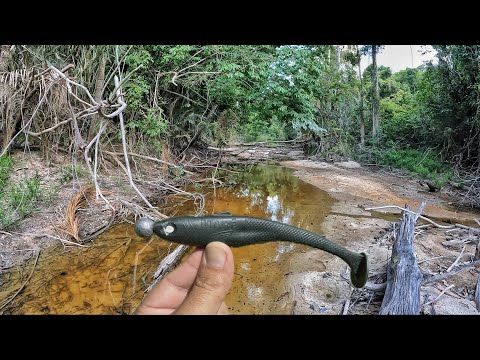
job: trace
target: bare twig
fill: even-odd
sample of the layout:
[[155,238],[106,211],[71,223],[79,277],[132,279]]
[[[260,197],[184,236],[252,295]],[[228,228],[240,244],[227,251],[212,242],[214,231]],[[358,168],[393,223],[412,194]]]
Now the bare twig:
[[462,256],[465,250],[466,246],[467,245],[464,245],[460,253],[456,259],[446,271],[447,273],[449,272],[455,267]]
[[424,304],[422,305],[424,306],[432,304],[439,300],[442,295],[446,292],[453,287],[454,287],[453,283],[452,285],[450,285],[443,290],[435,299]]

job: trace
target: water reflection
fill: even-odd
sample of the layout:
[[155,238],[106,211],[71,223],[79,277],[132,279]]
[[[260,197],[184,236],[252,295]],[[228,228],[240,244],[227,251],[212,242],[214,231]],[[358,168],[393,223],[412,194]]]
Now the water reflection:
[[[211,191],[207,196],[206,209],[208,213],[228,211],[236,215],[249,215],[294,225],[321,234],[322,230],[321,226],[324,219],[329,212],[333,200],[328,194],[309,184],[302,181],[293,175],[293,170],[281,167],[260,165],[253,167],[250,171],[232,176],[239,185],[231,188],[221,188],[215,190],[216,197]],[[278,301],[285,293],[285,277],[290,271],[292,256],[307,250],[308,246],[286,242],[273,242],[268,244],[254,245],[233,249],[235,260],[235,276],[232,288],[226,299],[227,304],[232,313],[249,314],[289,313],[291,304],[285,301]],[[192,204],[185,204],[187,208],[179,209],[179,213],[192,213]],[[318,264],[311,264],[312,270],[318,270]]]

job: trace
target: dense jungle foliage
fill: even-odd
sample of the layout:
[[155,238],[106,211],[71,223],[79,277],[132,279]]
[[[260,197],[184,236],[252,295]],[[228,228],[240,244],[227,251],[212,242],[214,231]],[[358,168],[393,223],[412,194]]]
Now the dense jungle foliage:
[[[124,114],[129,147],[138,153],[152,155],[160,158],[180,156],[187,147],[273,140],[308,139],[306,150],[311,154],[328,155],[334,153],[367,162],[402,167],[442,184],[450,177],[452,168],[467,168],[474,172],[480,164],[480,78],[480,45],[433,45],[439,61],[393,73],[389,68],[373,63],[365,69],[359,69],[360,56],[374,57],[383,46],[286,45],[282,46],[256,45],[217,45],[51,46],[18,46],[2,45],[0,55],[0,126],[3,156],[12,146],[35,145],[55,151],[61,149],[71,152],[76,148],[82,148],[94,139],[102,123],[102,117],[94,113],[76,117],[72,123],[58,124],[64,119],[85,110],[89,97],[77,86],[70,92],[51,76],[49,84],[45,70],[50,66],[64,70],[71,80],[86,87],[94,99],[114,102],[116,91],[113,79],[114,74],[120,74],[124,99],[127,104]],[[116,118],[111,118],[103,135],[111,143],[119,142],[120,136]],[[377,116],[377,130],[372,120]]]

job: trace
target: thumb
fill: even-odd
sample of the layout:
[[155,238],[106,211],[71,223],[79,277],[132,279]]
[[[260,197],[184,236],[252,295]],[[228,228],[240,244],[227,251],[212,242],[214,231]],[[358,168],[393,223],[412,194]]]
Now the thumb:
[[191,289],[183,302],[173,314],[217,314],[230,288],[233,277],[234,267],[233,254],[231,250],[226,244],[219,242],[212,242],[207,245],[204,251],[198,273]]

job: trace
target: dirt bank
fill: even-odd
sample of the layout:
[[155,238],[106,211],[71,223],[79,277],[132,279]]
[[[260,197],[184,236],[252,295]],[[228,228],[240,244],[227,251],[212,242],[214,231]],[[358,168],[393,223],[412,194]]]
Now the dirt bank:
[[[68,248],[91,240],[115,223],[124,221],[131,214],[144,210],[139,206],[145,206],[139,196],[129,185],[127,176],[113,163],[105,161],[98,175],[99,185],[109,203],[105,203],[102,199],[88,198],[86,204],[78,211],[79,239],[74,239],[61,229],[65,221],[68,205],[81,188],[93,184],[88,170],[82,161],[78,161],[75,165],[71,165],[72,158],[51,153],[48,163],[39,152],[24,153],[17,152],[12,155],[14,164],[7,184],[16,184],[37,174],[40,180],[40,189],[34,212],[13,225],[6,231],[0,231],[0,274],[8,269],[22,264],[40,250],[62,243]],[[169,184],[175,184],[166,174],[165,168],[161,164],[134,162],[136,170],[135,181],[137,186],[144,195],[153,202],[159,201],[165,192],[164,184],[166,180]],[[188,182],[188,175],[183,179]]]
[[[345,243],[346,239],[355,239],[354,249],[368,252],[371,275],[379,272],[378,282],[384,281],[383,274],[390,253],[392,240],[388,231],[392,221],[399,220],[399,210],[381,210],[383,213],[366,211],[360,206],[369,207],[391,205],[403,206],[407,204],[413,209],[417,208],[420,200],[428,202],[423,214],[448,223],[461,223],[474,226],[474,219],[480,218],[480,213],[460,211],[455,209],[454,199],[448,194],[428,192],[413,180],[381,173],[374,173],[353,162],[331,164],[306,160],[281,162],[281,165],[296,169],[295,176],[327,192],[338,201],[332,205],[331,213],[327,216],[323,225],[323,231],[327,237],[340,243]],[[451,276],[445,281],[422,287],[422,304],[435,299],[441,292],[451,285],[442,297],[431,304],[424,307],[423,312],[430,314],[478,314],[473,299],[478,272],[474,269]],[[446,232],[440,229],[420,230],[415,239],[415,247],[418,261],[423,272],[434,274],[445,271],[456,259],[463,245],[456,240],[464,236],[455,232]],[[381,302],[381,295],[364,289],[352,291],[352,304],[348,313],[377,313]],[[475,245],[467,243],[461,260],[466,261],[470,260],[475,252]],[[304,303],[307,295],[299,297],[297,302]],[[341,311],[341,304],[337,304],[335,311]],[[308,285],[312,282],[296,279]],[[343,294],[347,295],[347,290],[343,289]],[[315,288],[313,283],[310,292]]]

